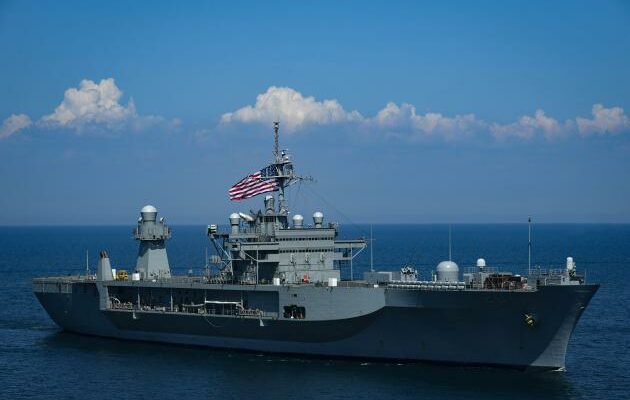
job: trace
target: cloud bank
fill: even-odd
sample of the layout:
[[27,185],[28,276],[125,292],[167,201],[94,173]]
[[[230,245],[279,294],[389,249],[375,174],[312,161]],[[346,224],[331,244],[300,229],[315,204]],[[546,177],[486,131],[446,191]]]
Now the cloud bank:
[[33,125],[43,129],[67,129],[77,133],[106,131],[113,132],[124,130],[140,131],[152,127],[160,126],[171,129],[179,125],[179,120],[168,121],[162,117],[151,115],[138,115],[133,99],[129,99],[126,105],[120,103],[123,93],[118,87],[113,78],[107,78],[97,82],[87,79],[82,80],[77,88],[70,88],[65,91],[63,99],[53,112],[43,116],[34,123],[29,116],[22,114],[17,115],[13,114],[4,121],[0,130],[0,139],[4,139],[16,133]]
[[245,124],[258,123],[269,125],[273,120],[280,120],[289,132],[297,132],[312,125],[330,125],[344,123],[356,124],[360,129],[402,137],[412,140],[430,137],[450,139],[475,135],[489,134],[497,140],[506,140],[510,138],[525,140],[542,137],[548,140],[553,140],[576,134],[580,136],[614,134],[630,131],[630,120],[621,107],[606,108],[601,104],[592,105],[592,118],[578,117],[561,122],[550,116],[540,109],[532,115],[523,115],[514,122],[506,124],[484,121],[471,113],[462,115],[446,116],[438,112],[418,113],[414,105],[406,103],[399,104],[392,102],[388,103],[372,117],[367,117],[356,111],[347,111],[336,99],[319,101],[312,97],[306,97],[293,88],[272,86],[265,92],[257,96],[255,104],[243,106],[235,111],[223,114],[221,118],[221,124],[241,123]]
[[[472,113],[450,116],[437,112],[419,113],[413,104],[389,102],[373,116],[364,116],[357,110],[347,111],[337,99],[318,100],[289,87],[270,86],[265,92],[258,95],[253,105],[246,105],[221,116],[220,126],[228,126],[235,123],[270,125],[272,121],[279,120],[288,133],[296,133],[314,126],[348,125],[358,131],[374,135],[393,136],[405,140],[414,141],[429,138],[441,138],[445,140],[477,136],[489,136],[497,140],[529,140],[540,137],[547,140],[555,140],[572,136],[584,137],[621,134],[630,131],[630,119],[622,108],[617,106],[608,108],[601,104],[593,104],[590,117],[580,117],[559,121],[540,109],[536,110],[533,115],[522,115],[513,123],[503,123],[485,121]],[[167,120],[160,116],[139,114],[131,97],[126,104],[121,102],[123,94],[113,78],[107,78],[97,82],[87,79],[82,80],[78,87],[67,88],[61,102],[51,113],[33,121],[27,114],[13,114],[6,118],[0,127],[0,140],[9,138],[30,127],[45,129],[65,129],[79,134],[90,132],[140,131],[155,128],[169,131],[180,128],[180,120]],[[205,136],[207,130],[200,130],[194,135]]]

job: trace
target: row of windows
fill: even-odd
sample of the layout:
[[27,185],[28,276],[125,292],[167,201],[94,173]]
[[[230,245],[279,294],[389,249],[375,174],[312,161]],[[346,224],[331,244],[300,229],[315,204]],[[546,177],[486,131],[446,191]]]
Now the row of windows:
[[297,238],[276,238],[277,241],[302,241],[321,240],[334,240],[334,237],[299,237]]
[[280,250],[279,253],[317,253],[315,252],[327,253],[332,251],[332,249],[297,249],[293,250]]

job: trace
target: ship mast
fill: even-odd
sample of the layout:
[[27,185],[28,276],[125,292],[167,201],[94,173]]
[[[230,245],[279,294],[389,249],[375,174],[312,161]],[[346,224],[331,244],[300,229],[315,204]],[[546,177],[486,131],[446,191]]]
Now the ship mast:
[[280,162],[279,143],[279,121],[275,121],[273,122],[274,126],[274,152],[276,163]]
[[274,121],[274,152],[275,164],[277,172],[277,178],[279,190],[278,197],[278,213],[285,216],[288,212],[286,205],[285,196],[284,190],[287,185],[287,181],[284,168],[285,164],[289,159],[285,160],[284,154],[281,154],[279,147],[279,121]]
[[295,175],[293,171],[293,165],[288,155],[284,150],[280,150],[279,143],[279,121],[274,121],[274,164],[276,168],[276,177],[278,184],[278,214],[285,216],[288,214],[288,209],[285,197],[285,188],[298,181],[313,181],[313,177]]

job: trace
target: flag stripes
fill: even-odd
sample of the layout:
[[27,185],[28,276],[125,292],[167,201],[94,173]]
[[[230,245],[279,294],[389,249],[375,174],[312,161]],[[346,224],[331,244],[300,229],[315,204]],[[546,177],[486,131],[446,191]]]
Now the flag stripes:
[[228,192],[231,200],[241,200],[253,197],[260,194],[279,190],[278,189],[278,182],[276,178],[277,173],[277,169],[275,165],[270,165],[245,177],[231,187]]

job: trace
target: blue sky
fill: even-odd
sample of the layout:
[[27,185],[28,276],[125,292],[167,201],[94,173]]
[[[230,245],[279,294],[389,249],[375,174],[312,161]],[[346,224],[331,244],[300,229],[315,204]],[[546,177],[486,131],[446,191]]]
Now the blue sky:
[[0,2],[0,224],[132,224],[141,205],[152,203],[174,224],[224,223],[229,212],[259,207],[260,199],[231,203],[226,196],[229,185],[270,161],[272,141],[271,120],[280,117],[283,144],[291,150],[298,170],[316,177],[317,183],[292,188],[292,210],[308,215],[318,209],[341,222],[517,222],[532,214],[538,222],[630,222],[630,4],[622,1],[564,2],[216,2],[4,2]]

